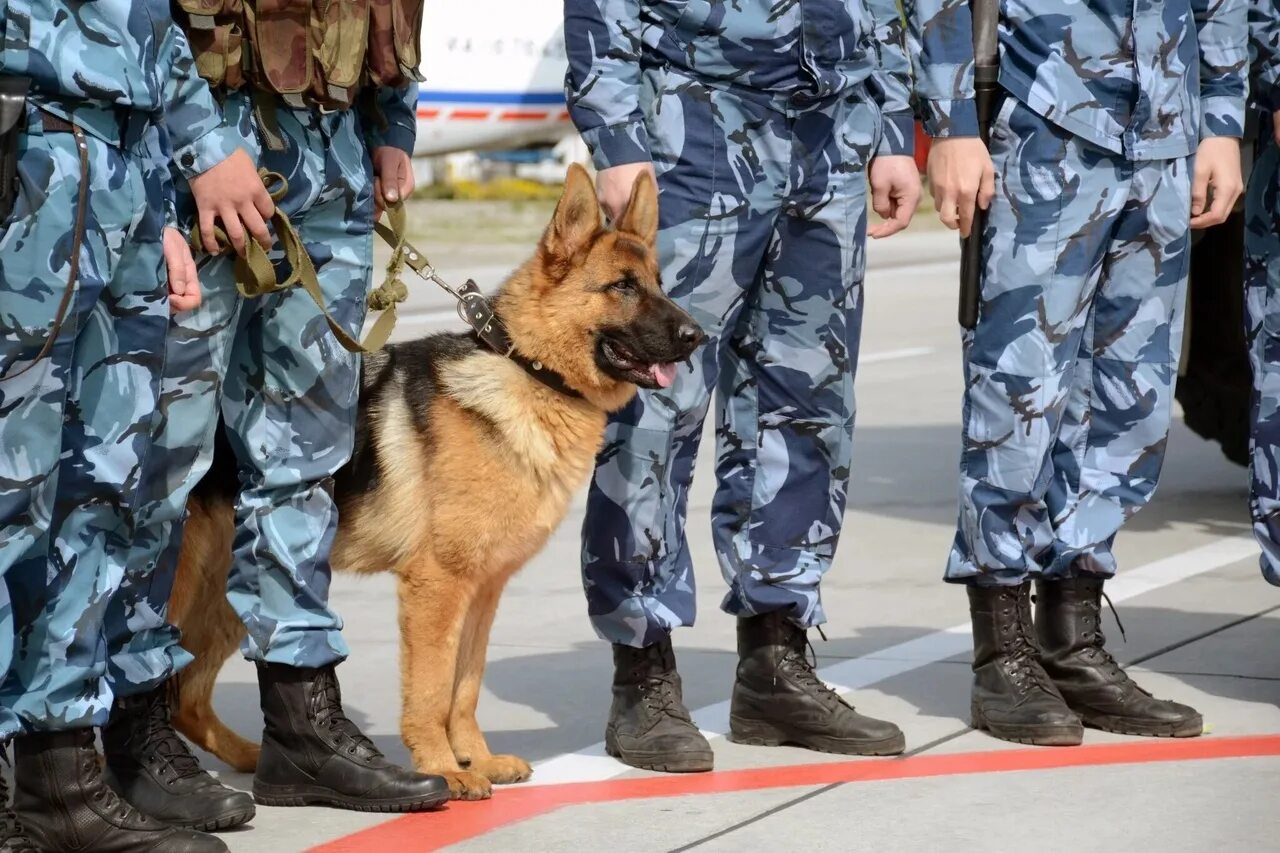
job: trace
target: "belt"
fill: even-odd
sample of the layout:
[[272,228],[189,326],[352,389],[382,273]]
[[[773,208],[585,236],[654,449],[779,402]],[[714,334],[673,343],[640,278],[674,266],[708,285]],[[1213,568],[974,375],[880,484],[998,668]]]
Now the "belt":
[[40,122],[42,130],[46,133],[69,133],[74,134],[77,128],[70,122],[60,117],[48,112],[40,111]]
[[[154,116],[149,113],[124,107],[98,105],[90,103],[51,99],[33,103],[38,111],[37,126],[50,133],[73,132],[70,125],[75,124],[87,134],[125,151],[133,150],[145,137],[148,129],[154,122]],[[73,117],[71,122],[61,116],[66,115]],[[51,110],[55,110],[62,115],[57,115]]]

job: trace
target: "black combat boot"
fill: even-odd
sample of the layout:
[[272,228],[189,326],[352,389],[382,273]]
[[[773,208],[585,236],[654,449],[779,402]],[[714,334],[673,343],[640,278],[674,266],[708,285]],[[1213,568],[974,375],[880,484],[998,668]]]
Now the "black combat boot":
[[974,641],[974,680],[971,703],[972,725],[1004,740],[1035,745],[1070,746],[1082,743],[1083,729],[1079,716],[1073,713],[1039,662],[1030,609],[1030,582],[1017,587],[992,587],[968,586]]
[[[35,844],[11,806],[7,782],[4,776],[0,773],[0,853],[39,853],[39,849]],[[7,765],[9,762],[8,743],[3,741],[0,745],[0,756]]]
[[255,806],[251,795],[224,786],[201,768],[197,759],[171,724],[171,686],[177,682],[171,681],[145,694],[117,699],[102,737],[106,763],[105,780],[118,794],[143,813],[167,824],[211,832],[239,826],[254,818]]
[[94,853],[227,853],[228,847],[215,836],[170,826],[144,815],[119,798],[103,780],[91,728],[27,735],[16,740],[15,759],[15,809],[38,849],[50,851],[87,851]]
[[1193,708],[1170,701],[1156,699],[1132,680],[1120,667],[1105,647],[1105,638],[1101,628],[1101,604],[1103,580],[1098,578],[1077,578],[1065,580],[1038,580],[1035,625],[1041,648],[1040,661],[1070,707],[1088,726],[1120,734],[1173,737],[1195,737],[1203,732],[1203,718]]
[[777,612],[737,620],[739,662],[731,702],[729,739],[736,743],[770,746],[793,745],[830,753],[865,755],[897,755],[905,749],[905,736],[895,724],[861,715],[818,677],[806,654],[808,644],[805,631]]
[[613,652],[615,670],[612,690],[613,697],[605,735],[605,743],[608,754],[633,767],[668,772],[704,772],[713,769],[714,758],[710,745],[692,721],[682,699],[682,688],[669,636],[659,643],[642,648],[614,644]]
[[272,663],[258,663],[258,676],[265,727],[253,788],[256,801],[269,806],[324,805],[366,812],[413,812],[437,808],[451,799],[447,783],[442,777],[418,773],[391,763],[344,713],[334,666],[305,668]]

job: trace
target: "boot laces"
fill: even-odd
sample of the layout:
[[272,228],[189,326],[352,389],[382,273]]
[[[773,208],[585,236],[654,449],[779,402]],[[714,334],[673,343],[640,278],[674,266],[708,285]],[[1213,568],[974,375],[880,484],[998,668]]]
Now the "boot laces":
[[650,676],[644,680],[642,691],[644,705],[651,715],[658,716],[667,716],[687,722],[691,722],[690,714],[677,696],[674,683],[668,678],[660,676]]
[[9,806],[5,805],[0,810],[0,843],[5,845],[4,849],[13,853],[39,853],[39,848],[35,846],[26,835],[25,827],[21,823],[16,814]]
[[170,770],[177,779],[191,778],[204,774],[198,760],[172,726],[170,704],[176,697],[176,682],[172,682],[164,688],[164,694],[157,690],[146,702],[141,753],[153,757]]
[[[805,630],[795,627],[794,632],[786,645],[787,650],[782,656],[781,661],[789,664],[795,681],[829,708],[841,704],[849,705],[836,692],[817,675],[818,660],[817,653]],[[823,641],[828,641],[820,626],[815,627]],[[774,667],[773,683],[776,688],[778,667]]]
[[0,844],[5,845],[4,849],[13,853],[40,853],[38,849],[26,834],[26,830],[14,810],[8,806],[6,799],[6,804],[0,807]]
[[[9,805],[9,793],[7,779],[0,773],[0,843],[8,843],[8,849],[18,853],[35,853],[39,850],[30,842],[16,813]],[[0,745],[0,757],[6,765],[12,767],[8,752],[7,743]]]
[[363,749],[374,756],[381,757],[381,753],[374,744],[345,713],[342,704],[340,687],[332,668],[327,668],[320,671],[316,678],[313,699],[313,710],[317,723],[324,726],[338,739],[346,742],[346,752],[350,755],[355,755]]
[[655,717],[668,716],[691,723],[690,715],[677,694],[675,680],[671,672],[653,672],[648,661],[640,661],[632,668],[632,681],[640,686],[643,706]]
[[1117,611],[1108,595],[1104,591],[1100,591],[1100,598],[1088,598],[1085,603],[1088,614],[1086,619],[1091,621],[1092,628],[1086,631],[1083,637],[1089,645],[1082,655],[1101,666],[1111,678],[1143,693],[1151,695],[1131,678],[1105,646],[1105,636],[1101,629],[1101,601],[1105,601],[1115,620],[1123,641],[1127,643],[1127,636]]
[[79,746],[81,779],[88,780],[98,776],[97,781],[92,787],[91,799],[122,821],[137,821],[145,825],[154,823],[153,819],[136,809],[126,800],[120,797],[100,777],[99,757],[93,742],[91,730],[84,730],[89,736],[81,741]]
[[[1001,629],[1004,637],[1006,669],[1015,685],[1025,691],[1036,690],[1052,693],[1056,690],[1051,679],[1038,662],[1040,651],[1032,632],[1032,627],[1029,620],[1024,620],[1016,597],[1011,592],[1006,599],[1005,606],[1013,611],[1013,620],[1006,619]],[[1012,631],[1007,630],[1011,624],[1017,627]],[[1006,610],[1005,617],[1010,615]]]

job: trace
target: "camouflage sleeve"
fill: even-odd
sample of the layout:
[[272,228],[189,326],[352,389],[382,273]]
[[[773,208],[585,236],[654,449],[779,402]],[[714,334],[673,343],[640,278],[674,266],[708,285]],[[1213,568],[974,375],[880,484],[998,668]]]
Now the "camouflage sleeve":
[[1247,91],[1248,45],[1247,16],[1247,0],[1191,0],[1199,38],[1200,61],[1201,139],[1216,136],[1243,137]]
[[915,126],[910,100],[911,88],[911,67],[906,53],[905,32],[899,0],[869,0],[868,5],[875,22],[875,33],[881,62],[871,80],[884,117],[883,136],[877,153],[881,155],[910,155],[914,154]]
[[370,128],[366,133],[366,142],[370,150],[390,145],[412,156],[415,147],[417,123],[416,114],[419,87],[416,82],[411,81],[403,87],[384,87],[379,90],[376,98],[378,109],[386,123],[385,127],[378,126]]
[[186,36],[178,25],[171,24],[168,31],[169,50],[160,56],[167,56],[170,64],[164,92],[165,122],[171,142],[174,163],[183,177],[190,178],[205,172],[231,155],[244,141],[235,128],[224,124],[221,110],[215,101],[207,83],[197,72]]
[[1264,110],[1272,112],[1280,111],[1280,0],[1251,0],[1249,10],[1250,43],[1252,62],[1252,99],[1257,106]]
[[650,149],[639,101],[641,67],[640,58],[641,49],[639,0],[564,0],[564,28],[568,61],[566,96],[572,119],[592,153],[594,165],[599,169],[651,160]]
[[974,90],[974,67],[972,21],[968,0],[904,0],[909,35],[908,46],[914,63],[916,92],[922,111],[925,131],[934,138],[979,136]]

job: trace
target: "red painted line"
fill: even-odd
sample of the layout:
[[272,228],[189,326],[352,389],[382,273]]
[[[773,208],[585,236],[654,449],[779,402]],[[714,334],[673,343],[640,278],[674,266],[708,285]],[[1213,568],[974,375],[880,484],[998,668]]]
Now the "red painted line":
[[310,853],[367,853],[404,850],[425,851],[447,846],[567,806],[629,800],[821,785],[1064,768],[1251,757],[1280,756],[1280,735],[1140,741],[1128,743],[915,756],[903,759],[870,759],[682,775],[659,775],[597,782],[560,784],[523,788],[503,788],[489,801],[451,803],[443,812],[405,816],[314,848]]
[[570,114],[567,110],[562,112],[558,117],[558,120],[564,121],[568,121],[570,118]]
[[500,114],[499,118],[504,121],[513,120],[518,121],[531,120],[542,121],[547,119],[551,114],[546,111],[506,111]]
[[487,119],[492,112],[488,110],[453,110],[449,116],[450,119],[473,120],[482,120]]
[[416,112],[418,117],[424,119],[434,119],[438,117],[441,112],[437,109],[420,109]]

